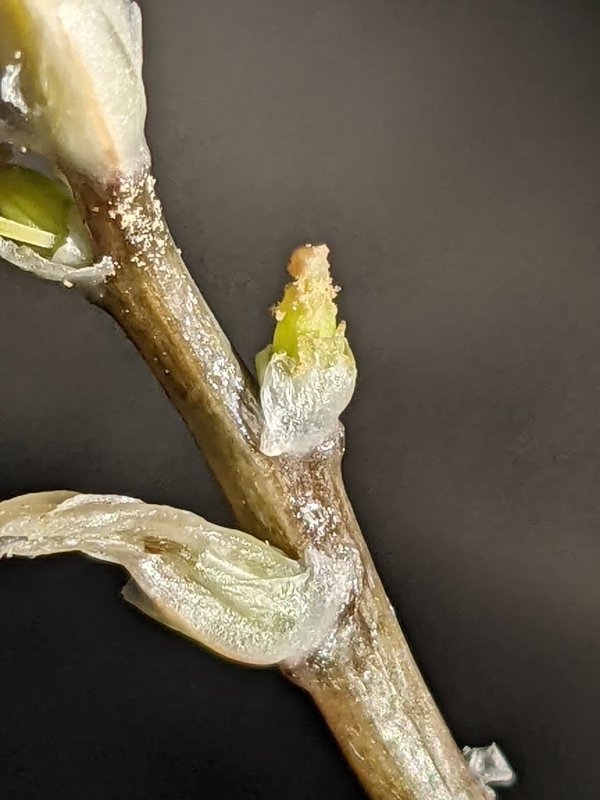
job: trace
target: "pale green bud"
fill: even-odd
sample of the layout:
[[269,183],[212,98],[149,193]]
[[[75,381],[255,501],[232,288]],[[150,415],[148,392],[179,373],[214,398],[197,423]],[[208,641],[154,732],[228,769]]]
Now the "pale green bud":
[[276,324],[272,344],[258,354],[256,362],[264,424],[260,449],[268,455],[290,454],[303,455],[319,444],[334,431],[340,415],[351,399],[356,381],[356,365],[345,334],[345,323],[337,323],[336,296],[339,290],[332,283],[328,259],[329,249],[324,245],[317,246],[307,245],[293,252],[287,269],[295,280],[286,286],[282,300],[273,308]]

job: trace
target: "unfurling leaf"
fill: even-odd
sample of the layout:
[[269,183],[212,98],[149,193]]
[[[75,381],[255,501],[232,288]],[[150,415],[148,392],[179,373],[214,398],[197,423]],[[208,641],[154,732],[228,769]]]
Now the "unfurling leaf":
[[332,631],[351,588],[347,564],[340,572],[326,556],[308,553],[305,564],[288,558],[279,550],[244,533],[214,525],[192,513],[165,506],[151,505],[127,497],[77,494],[69,492],[52,492],[28,495],[0,503],[0,557],[33,557],[78,550],[100,560],[122,564],[134,581],[123,594],[141,610],[223,656],[248,664],[263,665],[297,661],[315,650]]

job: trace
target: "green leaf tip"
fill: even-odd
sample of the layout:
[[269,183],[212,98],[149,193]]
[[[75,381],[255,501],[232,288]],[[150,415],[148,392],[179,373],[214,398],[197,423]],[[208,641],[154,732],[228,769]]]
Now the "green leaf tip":
[[275,352],[285,352],[293,358],[298,358],[302,343],[302,338],[325,339],[334,336],[336,331],[337,308],[335,298],[339,290],[333,286],[328,259],[329,249],[324,245],[315,246],[306,245],[295,250],[288,264],[288,271],[295,281],[286,286],[282,299],[272,310],[277,321],[273,338],[273,348]]
[[63,244],[68,234],[69,226],[69,216],[73,203],[70,191],[62,181],[49,178],[36,171],[14,164],[0,165],[0,235],[18,242],[34,246],[50,256]]
[[294,281],[286,285],[282,299],[272,309],[276,321],[272,344],[259,353],[256,359],[257,372],[261,381],[271,354],[276,353],[286,354],[294,361],[298,369],[317,358],[325,365],[333,364],[342,353],[348,354],[349,349],[345,334],[345,323],[337,323],[337,306],[335,300],[340,289],[333,284],[328,257],[329,249],[325,244],[317,245],[306,244],[293,251],[287,268]]

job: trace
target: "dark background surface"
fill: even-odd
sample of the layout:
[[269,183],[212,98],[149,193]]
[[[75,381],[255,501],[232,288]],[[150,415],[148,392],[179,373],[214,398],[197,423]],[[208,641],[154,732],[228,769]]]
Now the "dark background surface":
[[[287,253],[305,239],[330,243],[336,277],[345,287],[341,304],[361,371],[360,388],[348,413],[347,482],[370,546],[424,672],[460,744],[501,743],[521,776],[506,800],[584,800],[598,797],[600,546],[600,6],[597,2],[488,0],[293,0],[145,0],[146,70],[150,100],[149,132],[159,187],[171,225],[192,270],[236,346],[249,359],[270,337],[268,306],[279,294]],[[222,662],[138,615],[118,598],[124,577],[120,570],[75,557],[0,564],[0,798],[153,800],[159,798],[351,800],[362,796],[307,698],[273,672],[251,672]],[[141,361],[112,322],[77,296],[3,266],[0,272],[0,497],[53,487],[130,494],[193,509],[216,521],[229,522],[228,512],[183,426]]]

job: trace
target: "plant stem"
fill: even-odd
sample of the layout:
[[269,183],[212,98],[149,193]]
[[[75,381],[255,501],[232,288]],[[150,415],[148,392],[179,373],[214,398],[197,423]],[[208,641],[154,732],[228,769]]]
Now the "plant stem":
[[182,416],[223,489],[241,528],[299,558],[310,547],[355,566],[352,590],[336,630],[303,662],[281,666],[287,676],[310,693],[368,794],[374,800],[485,800],[486,790],[471,773],[437,709],[416,666],[375,569],[344,490],[340,467],[343,450],[343,430],[339,431],[307,458],[265,457],[258,449],[261,420],[255,383],[239,360],[185,267],[167,229],[153,191],[152,179],[99,191],[72,177],[78,201],[91,231],[98,256],[112,256],[118,269],[94,300],[116,320],[139,351]]

